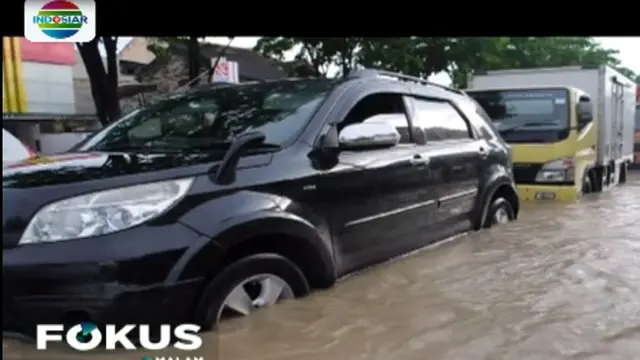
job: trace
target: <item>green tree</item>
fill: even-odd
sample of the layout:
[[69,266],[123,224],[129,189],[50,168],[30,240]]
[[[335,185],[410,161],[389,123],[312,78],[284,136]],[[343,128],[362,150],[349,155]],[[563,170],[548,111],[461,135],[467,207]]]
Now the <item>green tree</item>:
[[[352,45],[352,40],[347,40],[344,38],[320,38],[316,37],[312,38],[296,37],[262,37],[256,44],[253,50],[260,53],[264,56],[283,61],[285,52],[296,51],[295,59],[304,61],[311,67],[313,76],[320,77],[326,76],[330,65],[343,62],[346,67],[348,62],[337,58],[339,50],[348,58],[351,58],[353,54],[353,48],[346,49]],[[352,51],[348,54],[344,54],[348,51]]]
[[172,55],[170,50],[172,45],[181,47],[185,46],[187,54],[186,58],[187,66],[187,83],[191,86],[196,86],[200,80],[201,57],[200,44],[198,37],[188,36],[183,37],[163,37],[149,38],[148,50],[152,52],[160,61],[168,61]]
[[284,60],[284,54],[289,51],[297,51],[295,58],[306,61],[312,69],[315,76],[326,76],[330,66],[337,66],[339,75],[344,76],[361,66],[378,68],[391,71],[397,71],[418,76],[426,76],[445,69],[449,61],[446,56],[448,38],[415,37],[397,38],[362,38],[358,37],[340,38],[333,37],[329,38],[273,37],[262,37],[257,43],[254,49],[263,55],[280,61]]
[[632,70],[621,66],[616,50],[604,48],[592,38],[588,37],[453,37],[441,38],[412,36],[400,38],[319,38],[263,37],[258,41],[255,50],[268,57],[282,61],[286,52],[293,50],[297,51],[296,58],[307,62],[313,70],[314,76],[326,76],[329,66],[339,66],[340,74],[344,75],[360,66],[404,73],[425,78],[432,74],[442,71],[449,73],[455,86],[466,88],[468,76],[477,70],[570,66],[593,66],[606,64],[615,67],[624,74],[632,78],[639,77]]
[[572,66],[587,66],[608,65],[621,69],[627,76],[636,77],[629,69],[621,68],[617,50],[604,48],[594,39],[587,37],[497,37],[495,38],[459,38],[459,45],[452,54],[454,65],[452,71],[452,76],[455,86],[466,87],[468,75],[475,70],[489,70],[521,68]]
[[361,50],[359,53],[359,62],[362,66],[398,72],[419,77],[427,77],[432,74],[446,69],[450,61],[446,54],[450,40],[449,38],[415,37],[407,37],[405,38],[365,38],[362,42]]

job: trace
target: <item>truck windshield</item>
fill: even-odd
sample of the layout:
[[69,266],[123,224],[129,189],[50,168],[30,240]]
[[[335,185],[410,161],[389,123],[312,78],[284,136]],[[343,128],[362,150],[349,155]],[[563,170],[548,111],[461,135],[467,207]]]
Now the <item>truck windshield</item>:
[[562,89],[530,89],[526,90],[476,91],[470,91],[469,95],[475,99],[484,109],[492,120],[497,129],[507,142],[548,142],[561,140],[567,137],[569,133],[569,115],[568,92]]
[[334,80],[308,80],[289,80],[254,84],[225,86],[200,90],[195,90],[168,98],[148,107],[136,110],[94,135],[74,148],[75,151],[121,151],[162,152],[167,150],[194,151],[217,148],[232,141],[235,136],[247,131],[260,131],[266,135],[265,144],[270,145],[283,146],[302,130],[335,84]]

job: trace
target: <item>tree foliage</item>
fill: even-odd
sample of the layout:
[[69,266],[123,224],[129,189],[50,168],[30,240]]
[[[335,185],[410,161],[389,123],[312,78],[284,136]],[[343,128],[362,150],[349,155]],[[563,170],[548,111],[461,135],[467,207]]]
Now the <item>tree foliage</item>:
[[186,58],[188,75],[186,81],[191,87],[198,85],[200,81],[200,71],[202,64],[202,58],[199,38],[192,36],[184,36],[182,37],[162,37],[148,38],[148,44],[147,49],[155,55],[157,59],[164,62],[169,60],[171,56],[171,45],[186,46],[186,50],[187,54]]
[[448,73],[457,87],[466,87],[468,76],[479,70],[568,66],[611,65],[627,76],[640,80],[639,75],[621,65],[616,50],[604,48],[592,38],[586,37],[461,37],[453,38],[415,37],[399,38],[334,38],[262,37],[255,46],[255,50],[268,57],[283,61],[286,52],[295,52],[295,59],[306,61],[312,69],[315,76],[327,76],[330,68],[337,69],[337,75],[345,75],[359,67],[369,67],[398,72],[425,78],[432,74],[444,71]]
[[[467,86],[467,80],[475,71],[504,69],[567,66],[593,66],[606,64],[616,68],[625,75],[640,83],[640,76],[620,63],[617,50],[604,48],[591,37],[421,37],[414,36],[399,38],[375,38],[353,37],[346,38],[326,37],[261,37],[254,48],[265,56],[284,62],[286,53],[293,52],[296,60],[306,63],[306,70],[291,75],[325,77],[332,73],[338,76],[345,76],[359,67],[375,68],[426,78],[431,75],[443,71],[449,74],[454,85],[463,88]],[[119,117],[120,111],[117,93],[118,79],[116,46],[117,37],[102,37],[88,43],[77,44],[91,82],[91,90],[98,115],[102,124],[107,124]],[[201,43],[197,37],[173,37],[169,38],[151,38],[148,49],[160,58],[171,56],[168,44],[179,44],[187,49],[188,81],[190,85],[198,85],[202,66]],[[104,46],[106,54],[106,69],[102,62],[99,49],[100,44]],[[222,57],[229,45],[220,52]]]

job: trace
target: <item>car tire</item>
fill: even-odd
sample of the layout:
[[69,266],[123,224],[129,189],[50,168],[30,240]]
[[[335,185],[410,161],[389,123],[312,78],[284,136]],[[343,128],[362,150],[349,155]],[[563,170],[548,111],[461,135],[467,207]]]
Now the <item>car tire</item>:
[[627,174],[628,166],[626,162],[623,162],[621,165],[619,181],[620,184],[625,184],[627,181]]
[[591,178],[590,173],[586,173],[583,180],[581,191],[582,194],[588,194],[592,192],[593,192],[593,186]]
[[[292,298],[304,296],[310,292],[310,287],[305,276],[298,266],[288,259],[278,254],[265,253],[245,257],[233,263],[225,268],[206,285],[201,296],[195,312],[195,320],[205,331],[215,329],[221,319],[222,313],[233,309],[225,304],[235,290],[242,287],[245,293],[252,293],[245,286],[253,286],[252,281],[259,283],[260,290],[256,290],[249,296],[254,303],[261,299],[263,287],[263,280],[268,278],[271,283],[285,282],[285,286],[281,293],[286,298]],[[254,311],[259,307],[273,305],[271,304],[254,304],[249,310]],[[283,285],[278,283],[278,287]],[[259,297],[254,298],[255,294]],[[247,285],[242,285],[249,282]]]
[[490,228],[497,225],[501,225],[509,222],[515,219],[515,214],[513,208],[509,202],[504,198],[500,197],[493,200],[487,212],[487,216],[485,217],[485,221],[484,228]]

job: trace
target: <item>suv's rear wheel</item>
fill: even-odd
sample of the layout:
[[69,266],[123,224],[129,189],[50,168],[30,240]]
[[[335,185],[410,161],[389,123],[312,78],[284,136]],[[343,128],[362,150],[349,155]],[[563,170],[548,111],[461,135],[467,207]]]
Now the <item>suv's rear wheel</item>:
[[290,260],[277,254],[257,254],[238,260],[224,269],[206,286],[196,310],[196,319],[204,329],[208,330],[216,327],[218,323],[228,317],[241,316],[246,316],[259,309],[271,306],[281,300],[302,296],[308,293],[310,289],[307,281],[301,270]]
[[489,228],[497,225],[501,225],[507,223],[511,221],[515,218],[515,214],[513,208],[509,202],[509,201],[501,197],[497,197],[499,198],[494,199],[489,208],[487,214],[484,226],[485,228]]

